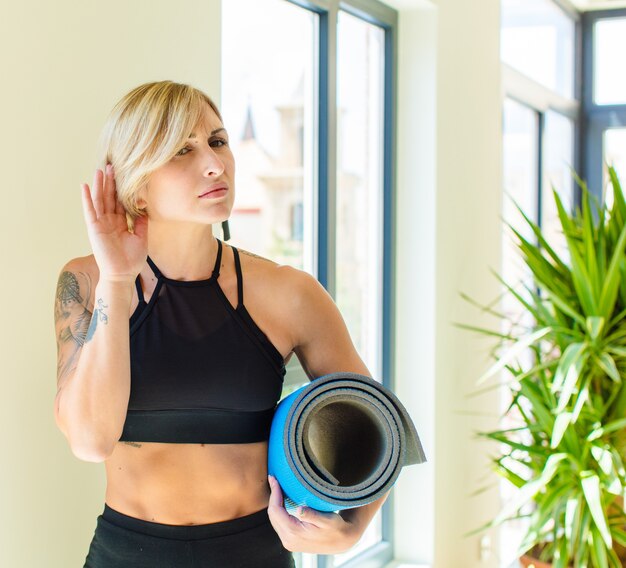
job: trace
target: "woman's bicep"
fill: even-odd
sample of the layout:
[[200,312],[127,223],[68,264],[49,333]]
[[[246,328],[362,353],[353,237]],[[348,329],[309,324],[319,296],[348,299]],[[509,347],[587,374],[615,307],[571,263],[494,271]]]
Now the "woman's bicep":
[[296,295],[298,299],[298,317],[293,321],[296,335],[294,351],[311,380],[333,372],[352,372],[372,376],[356,350],[345,322],[338,308],[331,297],[321,284],[309,274],[299,279]]
[[93,291],[95,287],[92,276],[82,259],[72,259],[61,270],[58,279],[54,301],[54,310],[55,332],[57,348],[57,394],[61,389],[64,383],[76,368],[91,319],[93,307]]

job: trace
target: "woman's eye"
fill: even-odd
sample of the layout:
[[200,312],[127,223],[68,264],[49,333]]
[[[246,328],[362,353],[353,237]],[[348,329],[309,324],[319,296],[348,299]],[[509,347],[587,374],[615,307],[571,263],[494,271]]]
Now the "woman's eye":
[[[186,147],[184,147],[176,153],[176,156],[180,156],[185,155],[188,151],[192,150],[190,148]],[[183,154],[183,151],[187,151],[185,152]]]
[[217,148],[224,146],[228,144],[228,140],[221,138],[215,138],[217,139],[213,139],[210,143],[210,146],[215,147],[219,147]]

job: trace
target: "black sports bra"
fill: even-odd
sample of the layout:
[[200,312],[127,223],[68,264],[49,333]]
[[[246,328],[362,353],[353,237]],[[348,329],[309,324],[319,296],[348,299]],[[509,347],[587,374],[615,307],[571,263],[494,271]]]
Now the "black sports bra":
[[120,441],[134,441],[176,443],[245,443],[267,440],[274,411],[281,394],[285,368],[283,357],[252,319],[243,304],[243,280],[238,250],[232,246],[237,277],[238,305],[233,307],[218,284],[223,244],[217,239],[218,251],[213,273],[209,279],[196,281],[176,281],[164,276],[148,256],[147,261],[158,280],[149,302],[145,302],[138,276],[136,282],[139,304],[130,319],[130,347],[131,381],[128,411]]

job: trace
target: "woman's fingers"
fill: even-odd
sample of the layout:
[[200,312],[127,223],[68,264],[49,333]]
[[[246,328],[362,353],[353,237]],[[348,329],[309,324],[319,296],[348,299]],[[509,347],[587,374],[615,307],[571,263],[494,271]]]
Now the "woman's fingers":
[[271,523],[279,535],[289,530],[290,526],[295,520],[286,510],[283,503],[283,497],[281,488],[276,479],[271,476],[268,476],[268,480],[270,485],[270,496],[268,506],[268,515]]
[[327,527],[331,527],[337,524],[338,517],[337,513],[321,512],[308,507],[301,506],[296,510],[296,515],[300,520],[314,525],[321,528]]
[[142,215],[134,219],[134,224],[133,233],[142,239],[147,239],[148,229],[148,219],[146,215]]
[[282,490],[278,484],[272,476],[268,476],[268,480],[270,485],[270,495],[268,507],[268,512],[271,517],[275,517],[277,519],[288,520],[288,514],[284,507],[283,502]]
[[101,170],[96,169],[94,176],[91,192],[92,201],[96,214],[98,218],[104,214],[103,186],[103,175]]
[[83,183],[81,186],[81,192],[83,209],[85,220],[89,223],[95,223],[97,219],[97,215],[92,203],[91,193],[88,185]]
[[116,188],[114,174],[113,169],[111,164],[107,164],[105,171],[104,198],[104,208],[105,212],[115,212],[116,204]]

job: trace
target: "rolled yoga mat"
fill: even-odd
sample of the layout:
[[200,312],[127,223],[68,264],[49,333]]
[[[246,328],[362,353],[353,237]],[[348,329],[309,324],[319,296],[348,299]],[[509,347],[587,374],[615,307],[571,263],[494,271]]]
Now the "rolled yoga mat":
[[268,458],[268,472],[278,480],[285,498],[285,506],[289,511],[301,505],[328,512],[362,506],[378,499],[393,486],[403,466],[422,463],[426,460],[416,429],[405,408],[393,393],[372,378],[352,373],[334,373],[313,380],[280,401],[273,417],[269,441]]

